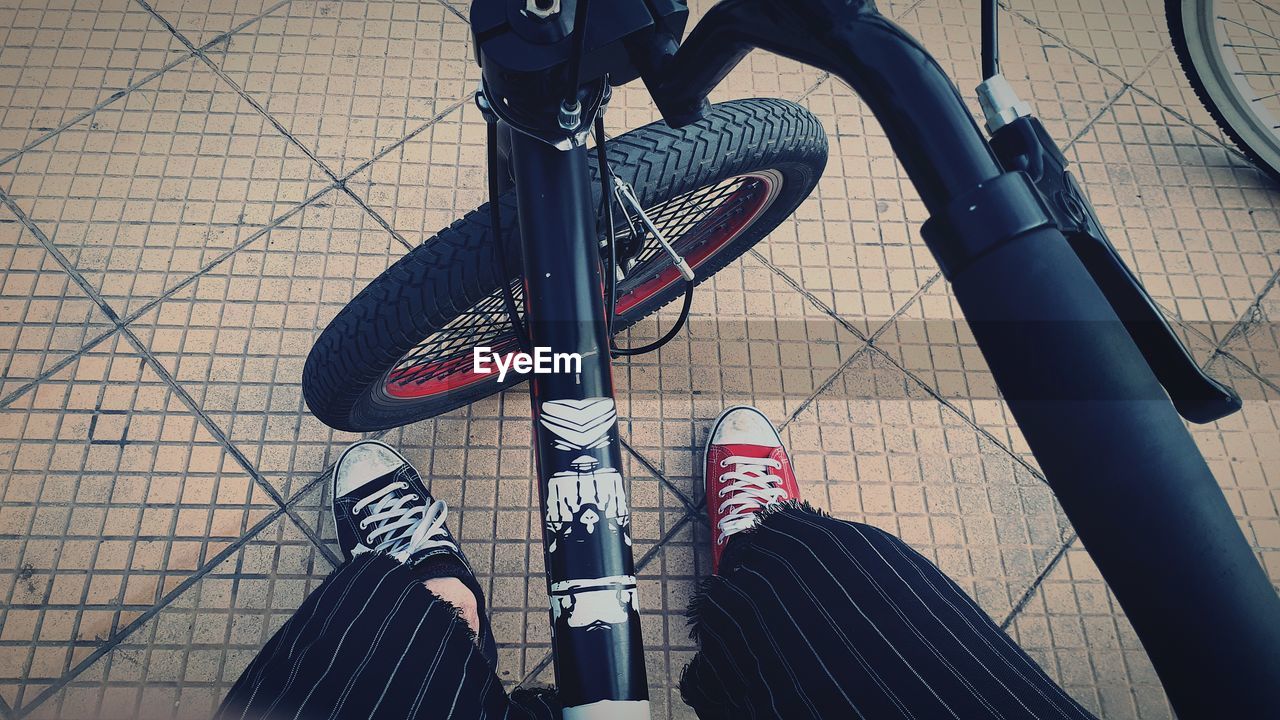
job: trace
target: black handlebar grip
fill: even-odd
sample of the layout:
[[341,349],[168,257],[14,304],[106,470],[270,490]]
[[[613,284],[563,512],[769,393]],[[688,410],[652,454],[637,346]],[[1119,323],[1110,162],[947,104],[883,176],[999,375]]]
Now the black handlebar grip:
[[1059,230],[1044,226],[1000,245],[956,273],[952,279],[955,294],[999,386],[1049,482],[1075,528],[1135,626],[1179,717],[1263,717],[1280,709],[1280,600],[1254,555],[1194,441],[1122,324]]

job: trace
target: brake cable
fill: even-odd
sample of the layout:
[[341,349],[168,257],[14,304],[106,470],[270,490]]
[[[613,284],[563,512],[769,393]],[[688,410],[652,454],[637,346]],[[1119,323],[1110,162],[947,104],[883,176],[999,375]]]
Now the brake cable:
[[490,219],[493,237],[492,254],[493,269],[499,284],[506,312],[520,348],[525,354],[532,354],[531,343],[527,329],[521,319],[512,291],[505,264],[502,260],[503,239],[500,220],[499,197],[497,121],[488,121],[487,140],[488,186]]
[[[695,284],[692,271],[643,212],[630,187],[613,176],[608,164],[602,115],[597,114],[594,125],[594,132],[601,188],[606,241],[608,252],[608,266],[605,270],[607,299],[606,324],[611,351],[614,356],[631,356],[643,354],[657,350],[669,342],[683,329],[689,317]],[[653,234],[667,254],[671,256],[685,280],[685,294],[679,317],[671,329],[656,341],[636,348],[623,348],[614,344],[612,326],[616,311],[618,267],[617,263],[616,240],[612,207],[616,194],[624,217],[635,233],[625,200],[631,201],[638,212],[641,227]]]

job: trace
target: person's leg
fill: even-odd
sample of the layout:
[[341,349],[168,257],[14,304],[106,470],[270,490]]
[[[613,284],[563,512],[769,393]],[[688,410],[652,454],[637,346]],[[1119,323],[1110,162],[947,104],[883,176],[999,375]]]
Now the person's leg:
[[952,580],[899,539],[870,526],[829,518],[800,506],[796,483],[776,432],[758,415],[723,415],[708,447],[708,505],[718,573],[707,580],[691,604],[690,615],[700,649],[681,679],[682,694],[702,718],[754,717],[983,718],[1087,718],[1092,717],[1040,670]]
[[347,561],[322,583],[265,646],[232,687],[219,710],[219,718],[477,718],[481,717],[558,718],[559,707],[553,693],[518,692],[508,698],[495,674],[496,650],[484,610],[483,592],[444,523],[448,509],[431,498],[416,471],[392,449],[380,443],[363,442],[349,448],[335,468],[334,507],[340,544]]

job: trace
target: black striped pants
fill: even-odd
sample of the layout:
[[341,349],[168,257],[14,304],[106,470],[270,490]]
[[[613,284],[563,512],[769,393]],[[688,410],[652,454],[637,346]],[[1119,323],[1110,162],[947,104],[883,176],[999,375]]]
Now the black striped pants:
[[[707,579],[689,609],[699,649],[680,682],[683,696],[703,720],[726,718],[1092,718],[1039,669],[952,580],[897,538],[869,526],[833,519],[793,505],[769,513],[756,529],[731,540],[719,575]],[[364,556],[338,569],[304,603],[247,668],[223,702],[221,718],[559,718],[559,707],[553,692],[518,691],[508,696],[452,607],[433,596],[417,578],[384,556]]]

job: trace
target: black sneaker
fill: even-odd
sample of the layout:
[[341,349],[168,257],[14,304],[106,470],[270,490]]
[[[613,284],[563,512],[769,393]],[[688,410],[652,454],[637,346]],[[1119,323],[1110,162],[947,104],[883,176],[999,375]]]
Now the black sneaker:
[[472,568],[445,524],[448,511],[446,503],[431,496],[417,471],[409,461],[388,445],[374,440],[362,440],[344,450],[334,470],[332,493],[334,514],[340,548],[346,561],[367,553],[386,554],[402,564],[421,572],[423,580],[439,577],[456,577],[476,595],[481,627],[480,646],[483,653],[496,668],[496,648],[486,615],[484,598]]

